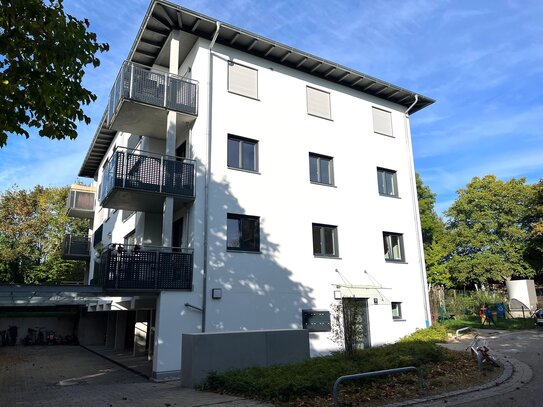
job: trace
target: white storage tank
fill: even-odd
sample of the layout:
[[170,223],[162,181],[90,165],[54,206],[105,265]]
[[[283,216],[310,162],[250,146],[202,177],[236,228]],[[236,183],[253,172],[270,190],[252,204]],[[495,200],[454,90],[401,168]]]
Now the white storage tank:
[[508,294],[511,313],[522,311],[522,305],[528,308],[530,312],[534,312],[537,308],[537,299],[534,280],[513,280],[505,282]]

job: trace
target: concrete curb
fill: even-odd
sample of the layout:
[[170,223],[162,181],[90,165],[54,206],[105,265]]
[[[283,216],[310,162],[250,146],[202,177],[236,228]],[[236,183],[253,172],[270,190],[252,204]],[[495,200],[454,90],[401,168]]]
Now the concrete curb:
[[504,370],[500,376],[496,379],[484,384],[464,389],[457,390],[441,394],[394,403],[385,405],[385,407],[393,407],[418,405],[422,404],[426,406],[439,405],[443,405],[445,399],[448,406],[460,404],[494,396],[507,393],[516,390],[531,380],[533,376],[531,368],[526,364],[516,359],[500,355],[500,358],[503,362]]

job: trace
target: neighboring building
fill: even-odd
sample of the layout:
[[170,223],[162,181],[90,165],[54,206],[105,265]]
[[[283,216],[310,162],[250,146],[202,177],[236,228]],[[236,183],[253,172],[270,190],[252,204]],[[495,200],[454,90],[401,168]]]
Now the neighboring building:
[[179,375],[182,333],[295,328],[310,328],[311,352],[315,355],[337,348],[330,338],[328,313],[339,299],[355,298],[365,306],[361,320],[369,327],[364,345],[382,345],[428,325],[429,312],[408,115],[432,104],[433,100],[164,1],[152,1],[127,60],[116,77],[105,113],[78,175],[95,179],[96,190],[93,238],[89,283],[102,286],[111,299],[88,307],[93,311],[109,312],[105,342],[112,347],[134,346],[135,352],[152,354],[154,378]]

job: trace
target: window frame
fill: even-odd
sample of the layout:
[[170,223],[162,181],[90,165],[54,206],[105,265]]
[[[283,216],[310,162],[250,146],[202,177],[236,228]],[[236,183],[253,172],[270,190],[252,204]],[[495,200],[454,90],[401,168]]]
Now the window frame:
[[[399,198],[398,186],[397,175],[397,171],[388,169],[381,167],[377,167],[378,192],[380,196]],[[392,185],[395,192],[391,194],[387,193],[386,188],[386,179],[382,180],[381,173],[385,174],[390,174],[392,177]],[[385,191],[381,191],[381,187],[383,184]],[[384,185],[381,181],[385,181]]]
[[[383,241],[385,260],[386,262],[397,263],[406,263],[405,256],[403,235],[404,234],[392,232],[383,232],[382,237],[383,235]],[[397,237],[398,239],[400,250],[400,258],[395,258],[394,253],[392,241],[392,237]],[[387,259],[387,247],[389,248],[388,253],[390,253]]]
[[[228,92],[237,95],[249,98],[255,100],[259,100],[259,88],[258,69],[236,62],[230,60],[227,63],[228,68],[227,69],[227,88]],[[255,96],[247,94],[242,93],[238,91],[231,89],[231,67],[235,65],[251,70],[256,72],[256,81],[255,88],[256,94]]]
[[[315,184],[331,186],[335,186],[335,182],[333,161],[334,161],[333,157],[323,155],[309,152],[309,162],[310,182]],[[321,160],[328,160],[328,172],[329,182],[322,182],[321,165]],[[312,158],[317,158],[317,180],[312,180],[312,171],[311,162]]]
[[[402,302],[391,302],[392,319],[396,321],[401,320],[403,320],[402,307]],[[396,304],[397,310],[397,315],[395,315],[395,311],[394,307]]]
[[[226,236],[226,247],[227,251],[240,252],[260,253],[260,217],[248,215],[232,213],[227,213]],[[256,226],[254,230],[257,236],[250,240],[256,240],[255,246],[246,245],[247,239],[243,239],[243,222],[249,222],[247,221],[256,222],[256,225],[253,225],[253,229]],[[238,238],[239,246],[229,246],[229,220],[237,220],[239,237]]]
[[[232,134],[228,134],[227,139],[227,168],[255,173],[259,173],[259,141],[257,140],[242,137]],[[243,144],[253,144],[254,164],[254,168],[252,169],[243,167]],[[230,153],[230,140],[234,140],[240,143],[237,152],[237,166],[230,165],[229,159]]]
[[[376,134],[394,138],[394,131],[392,119],[392,112],[388,110],[376,106],[372,106],[372,116],[373,132]],[[376,110],[388,114],[388,116],[390,127],[390,134],[376,130],[374,111]]]
[[[334,258],[339,258],[338,233],[338,227],[334,225],[330,225],[318,223],[312,223],[312,234],[313,254],[315,257]],[[326,240],[325,231],[327,230],[331,230],[333,234],[332,235],[333,253],[326,253]],[[316,251],[315,242],[315,229],[318,228],[319,232],[319,251]]]

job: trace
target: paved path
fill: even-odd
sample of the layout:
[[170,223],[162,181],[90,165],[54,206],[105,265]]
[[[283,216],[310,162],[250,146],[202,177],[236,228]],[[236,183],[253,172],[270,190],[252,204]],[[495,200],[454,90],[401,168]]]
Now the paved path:
[[[480,330],[481,336],[489,338],[489,345],[491,349],[505,365],[504,374],[496,380],[490,383],[472,388],[453,392],[444,395],[401,403],[396,405],[426,406],[430,407],[445,406],[484,407],[518,407],[543,406],[543,331],[538,329],[519,331],[502,331]],[[471,339],[465,338],[455,344],[451,344],[447,347],[459,350],[466,348]]]
[[102,358],[78,346],[18,347],[0,347],[0,407],[24,407],[29,406],[52,407],[68,406],[87,407],[112,407],[131,406],[159,407],[182,406],[191,407],[202,406],[254,407],[266,405],[250,400],[181,388],[178,382],[162,383],[153,383]]

